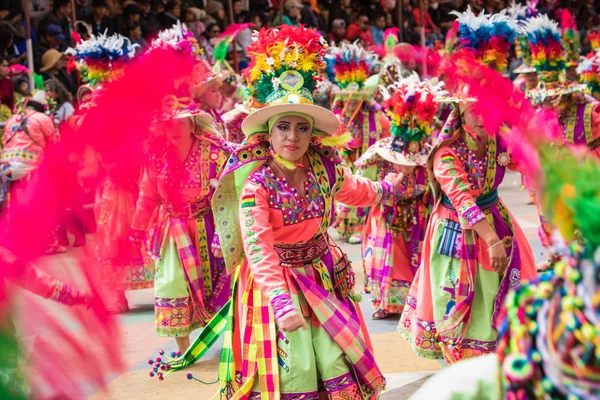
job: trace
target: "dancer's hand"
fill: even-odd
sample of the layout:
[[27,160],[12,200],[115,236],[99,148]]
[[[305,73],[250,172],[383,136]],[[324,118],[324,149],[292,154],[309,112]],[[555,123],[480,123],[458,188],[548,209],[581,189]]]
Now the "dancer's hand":
[[222,249],[218,248],[214,248],[212,249],[213,255],[217,258],[223,258],[223,254]]
[[291,332],[295,331],[300,328],[307,329],[306,323],[304,317],[295,311],[291,311],[280,318],[276,321],[277,325],[281,331],[286,332]]
[[504,245],[501,243],[496,244],[498,245],[493,245],[488,249],[490,258],[491,266],[493,270],[500,274],[503,274],[508,266],[509,261],[506,252]]
[[389,182],[395,188],[393,189],[397,189],[400,187],[401,183],[404,178],[405,175],[402,173],[388,173],[385,178],[385,181]]

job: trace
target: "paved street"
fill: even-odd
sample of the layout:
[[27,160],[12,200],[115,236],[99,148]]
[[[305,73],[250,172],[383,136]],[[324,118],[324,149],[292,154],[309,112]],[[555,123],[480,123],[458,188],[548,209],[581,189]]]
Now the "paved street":
[[[123,373],[113,376],[108,393],[90,393],[90,399],[151,399],[168,398],[177,399],[192,398],[201,400],[210,399],[217,389],[217,385],[206,385],[186,379],[186,372],[192,372],[197,378],[207,382],[216,381],[220,344],[211,350],[207,357],[184,372],[171,374],[162,382],[149,378],[147,360],[156,356],[159,349],[164,349],[168,354],[175,349],[175,340],[156,337],[154,331],[153,294],[152,289],[127,293],[132,310],[118,317],[122,322],[127,370]],[[369,302],[369,295],[364,295],[362,306],[375,349],[375,354],[381,369],[388,379],[388,389],[381,398],[385,400],[405,399],[433,372],[442,368],[437,362],[416,357],[409,346],[396,331],[397,319],[372,321],[370,317],[373,310]],[[501,196],[518,220],[530,241],[537,261],[545,259],[545,253],[537,237],[538,222],[535,206],[526,205],[527,196],[525,192],[519,190],[520,176],[513,173],[507,175],[500,192]],[[343,245],[355,267],[361,287],[363,278],[360,266],[360,246]]]

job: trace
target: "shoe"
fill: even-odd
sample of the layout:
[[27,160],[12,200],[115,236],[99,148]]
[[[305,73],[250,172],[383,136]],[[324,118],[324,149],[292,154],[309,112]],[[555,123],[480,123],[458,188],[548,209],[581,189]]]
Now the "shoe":
[[363,237],[361,234],[357,233],[353,234],[348,238],[348,243],[351,244],[358,244],[362,243],[363,239]]

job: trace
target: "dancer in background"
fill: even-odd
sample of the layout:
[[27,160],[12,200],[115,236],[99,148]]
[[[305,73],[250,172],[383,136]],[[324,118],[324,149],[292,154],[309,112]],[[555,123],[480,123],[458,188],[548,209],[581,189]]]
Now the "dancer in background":
[[[521,280],[533,277],[536,273],[533,255],[525,235],[498,195],[498,187],[502,182],[507,168],[513,165],[505,141],[495,132],[486,132],[482,116],[474,111],[473,105],[478,99],[469,95],[468,85],[443,100],[453,102],[455,106],[430,155],[428,161],[436,202],[427,229],[421,264],[410,290],[399,326],[400,331],[419,356],[434,359],[443,359],[450,363],[495,351],[498,337],[496,321],[505,297],[511,287],[519,286]],[[477,62],[500,71],[506,69],[510,45],[513,41],[516,23],[504,14],[475,16],[470,9],[459,15],[461,51],[465,61]],[[487,41],[495,42],[494,57],[489,57],[490,53],[486,46]]]
[[393,314],[400,314],[404,307],[409,289],[420,263],[422,246],[431,206],[431,198],[428,185],[428,173],[425,166],[431,146],[431,123],[438,110],[437,96],[440,89],[428,82],[420,82],[419,77],[415,74],[389,87],[389,92],[383,105],[391,121],[391,137],[379,141],[369,149],[356,163],[359,175],[378,182],[391,172],[401,172],[405,177],[397,191],[391,199],[371,207],[366,221],[362,255],[374,308],[373,319],[384,319]]
[[[333,101],[332,110],[337,115],[340,122],[339,135],[351,134],[352,140],[347,149],[342,150],[342,159],[351,170],[355,171],[354,163],[366,150],[380,139],[389,136],[389,122],[382,111],[381,105],[377,104],[373,99],[373,95],[378,79],[374,75],[371,81],[367,81],[373,74],[378,61],[377,56],[356,43],[352,44],[343,43],[340,47],[333,47],[328,50],[327,58],[330,78],[338,87]],[[343,204],[339,204],[334,225],[341,239],[355,245],[362,241],[365,220],[369,209],[362,207],[349,207]]]
[[171,95],[164,98],[162,115],[155,127],[156,136],[152,140],[140,187],[140,192],[132,222],[131,237],[139,246],[148,235],[148,246],[155,260],[155,303],[156,329],[159,336],[175,337],[180,351],[185,351],[189,346],[189,335],[195,329],[204,325],[229,299],[231,286],[220,251],[212,248],[216,240],[211,205],[211,201],[219,174],[229,149],[223,138],[212,128],[212,117],[201,111],[188,97]]
[[[102,270],[102,278],[110,295],[109,312],[114,313],[123,313],[129,310],[128,301],[124,291],[151,288],[154,283],[154,269],[153,262],[147,254],[143,246],[129,241],[129,232],[139,191],[138,185],[141,174],[140,164],[133,166],[133,170],[124,171],[119,159],[103,159],[97,154],[86,152],[84,164],[89,173],[85,172],[87,179],[94,178],[98,182],[94,207],[97,229],[95,238],[96,250]],[[85,111],[94,106],[93,98],[102,95],[102,86],[122,76],[126,64],[134,58],[137,46],[121,35],[115,34],[111,36],[100,35],[79,44],[66,52],[81,74],[91,94],[80,112],[80,118],[85,118]],[[80,93],[83,101],[86,88]]]

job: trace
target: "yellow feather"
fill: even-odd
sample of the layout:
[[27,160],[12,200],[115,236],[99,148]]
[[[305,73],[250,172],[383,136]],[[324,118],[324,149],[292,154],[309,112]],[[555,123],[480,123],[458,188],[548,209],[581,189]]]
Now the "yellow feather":
[[346,145],[352,141],[352,136],[350,132],[346,132],[342,135],[323,137],[320,141],[321,144],[326,147],[342,147]]
[[292,162],[284,158],[277,154],[276,153],[273,157],[276,162],[280,164],[284,167],[289,170],[294,170],[296,169],[296,165]]

